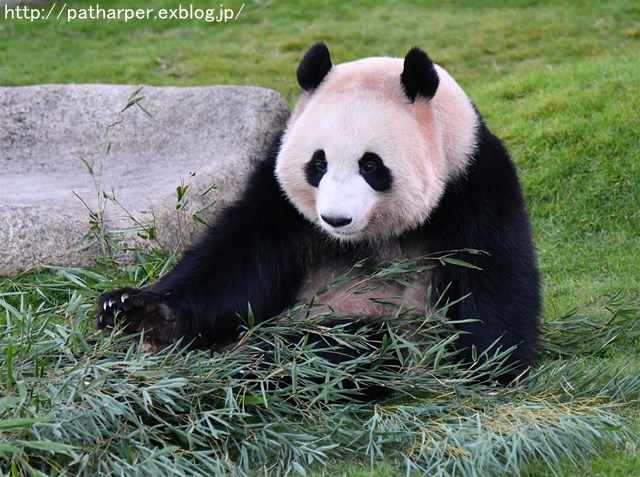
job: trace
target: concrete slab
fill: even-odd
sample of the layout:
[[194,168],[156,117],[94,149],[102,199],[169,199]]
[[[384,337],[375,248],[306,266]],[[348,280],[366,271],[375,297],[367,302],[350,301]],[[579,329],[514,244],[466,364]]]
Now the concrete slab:
[[[169,87],[144,87],[137,96],[140,102],[126,108],[137,87],[126,85],[39,85],[0,88],[0,254],[0,275],[12,275],[43,265],[88,265],[99,252],[95,245],[87,248],[86,236],[90,226],[90,212],[102,211],[107,230],[119,230],[141,224],[155,226],[158,233],[157,244],[171,251],[191,241],[197,225],[189,215],[214,199],[218,204],[204,214],[205,218],[236,197],[252,167],[285,124],[289,114],[286,102],[277,92],[261,88],[224,86],[183,88]],[[178,186],[188,186],[188,205],[182,212],[176,212]],[[141,243],[134,232],[125,238],[129,246]],[[218,188],[202,196],[213,182]],[[104,200],[104,192],[117,200]]]

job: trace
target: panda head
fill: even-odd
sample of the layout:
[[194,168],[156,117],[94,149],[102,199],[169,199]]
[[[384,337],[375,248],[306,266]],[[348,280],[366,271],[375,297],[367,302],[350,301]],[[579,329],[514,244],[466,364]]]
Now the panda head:
[[437,205],[449,180],[464,172],[475,149],[478,120],[474,107],[455,81],[420,49],[412,48],[404,59],[386,58],[370,58],[332,66],[328,48],[319,42],[304,55],[296,74],[303,91],[283,136],[276,163],[276,177],[289,200],[305,217],[333,237],[347,241],[377,240],[400,235],[423,224]]

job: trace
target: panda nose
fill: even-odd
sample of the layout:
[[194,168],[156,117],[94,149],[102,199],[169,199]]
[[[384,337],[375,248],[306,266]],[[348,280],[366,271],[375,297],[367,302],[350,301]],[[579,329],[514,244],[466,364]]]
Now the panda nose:
[[333,216],[329,216],[321,215],[322,220],[328,224],[332,226],[337,228],[346,226],[352,222],[352,218],[348,217]]

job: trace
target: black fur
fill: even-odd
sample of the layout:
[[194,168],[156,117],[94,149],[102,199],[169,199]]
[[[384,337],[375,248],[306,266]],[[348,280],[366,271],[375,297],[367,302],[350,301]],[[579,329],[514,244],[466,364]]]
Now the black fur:
[[310,93],[317,88],[324,79],[331,69],[332,65],[328,49],[324,43],[318,42],[311,47],[306,53],[300,63],[297,69],[297,80],[302,89]]
[[510,360],[520,365],[504,378],[504,382],[512,380],[534,361],[539,333],[539,316],[541,308],[540,282],[528,216],[515,168],[504,146],[481,122],[478,147],[471,164],[464,175],[448,184],[444,196],[428,222],[414,233],[430,244],[432,251],[466,248],[481,250],[488,253],[463,257],[466,261],[482,269],[478,270],[462,267],[442,267],[434,285],[437,292],[446,292],[452,301],[471,294],[450,310],[449,317],[453,319],[473,318],[479,321],[461,327],[470,333],[461,335],[461,343],[469,358],[472,345],[481,353],[499,338],[503,349],[518,345]]
[[[274,175],[275,161],[278,149],[277,144],[254,171],[240,199],[221,214],[215,223],[166,277],[145,290],[123,289],[103,294],[99,300],[99,328],[110,328],[117,316],[133,331],[145,330],[149,339],[163,347],[181,338],[199,347],[223,347],[233,342],[246,319],[250,305],[257,322],[264,321],[292,305],[303,280],[309,271],[328,263],[352,264],[364,258],[376,259],[376,245],[344,244],[331,240],[298,213],[282,192]],[[486,251],[488,255],[472,255],[463,257],[481,270],[446,265],[435,271],[433,285],[438,293],[446,293],[452,301],[469,296],[449,309],[449,318],[456,320],[472,318],[481,321],[465,325],[461,343],[470,360],[472,346],[481,354],[498,339],[503,348],[518,345],[510,360],[516,367],[504,380],[509,382],[533,362],[539,331],[538,317],[540,310],[539,279],[529,222],[515,168],[502,144],[481,121],[476,152],[464,174],[448,183],[443,198],[426,223],[398,238],[400,249],[416,250],[422,255],[457,249],[471,248]],[[411,67],[402,84],[415,84],[413,66],[424,61],[408,60]],[[422,85],[410,88],[423,96],[428,93]],[[306,169],[307,179],[316,177]]]
[[426,53],[417,47],[413,47],[406,55],[404,61],[404,68],[401,77],[401,83],[406,95],[413,103],[418,95],[428,100],[435,96],[439,83],[439,78],[432,61]]

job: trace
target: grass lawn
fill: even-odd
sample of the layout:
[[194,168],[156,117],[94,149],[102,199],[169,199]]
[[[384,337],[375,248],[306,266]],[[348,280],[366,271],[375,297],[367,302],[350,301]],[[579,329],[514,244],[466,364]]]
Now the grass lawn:
[[[334,63],[375,55],[403,56],[414,44],[422,47],[460,83],[483,114],[491,130],[505,141],[519,170],[533,224],[544,283],[544,319],[554,324],[538,371],[548,369],[526,390],[497,391],[484,402],[474,389],[456,403],[487,421],[501,419],[490,407],[514,399],[530,410],[532,395],[544,402],[557,401],[572,411],[565,436],[537,455],[555,456],[529,463],[496,451],[509,476],[522,467],[532,475],[552,475],[550,465],[561,475],[586,475],[567,460],[559,468],[556,459],[563,449],[581,465],[591,465],[589,475],[610,476],[640,475],[640,455],[632,438],[605,439],[603,415],[610,410],[625,429],[640,434],[638,374],[640,286],[640,6],[636,0],[596,1],[427,1],[225,2],[223,6],[240,15],[222,24],[201,20],[63,21],[67,12],[96,4],[82,0],[67,3],[62,19],[36,20],[9,18],[0,8],[0,87],[44,83],[122,83],[182,86],[224,84],[260,85],[280,91],[292,104],[298,92],[294,71],[301,56],[310,44],[321,39],[329,45]],[[106,443],[80,439],[52,417],[51,403],[82,401],[76,408],[102,417],[93,423],[96,434],[137,423],[139,430],[114,435],[112,446],[122,461],[107,460],[111,466],[148,465],[150,475],[165,465],[194,463],[222,472],[229,469],[195,452],[202,447],[214,446],[225,440],[212,419],[209,436],[177,432],[169,441],[157,424],[171,422],[165,412],[176,414],[206,402],[181,401],[172,385],[204,366],[192,356],[183,360],[149,356],[105,338],[94,344],[92,304],[100,291],[118,284],[151,280],[160,273],[164,262],[156,255],[125,271],[97,265],[95,270],[60,270],[0,281],[0,420],[0,471],[22,476],[37,468],[49,473],[63,472],[68,463],[96,472],[115,469],[90,466],[111,448]],[[349,457],[344,440],[338,452],[329,440],[316,445],[317,454],[295,451],[316,446],[313,435],[291,428],[300,440],[290,448],[272,435],[268,445],[288,450],[267,457],[296,463],[277,467],[283,472],[319,475],[397,475],[405,457],[417,457],[403,442],[388,444],[396,453],[384,451],[391,434],[380,434],[379,448],[371,444]],[[334,408],[324,414],[315,409],[314,421],[344,419],[343,426],[357,432],[354,415],[381,418],[379,414],[339,414]],[[278,409],[251,418],[234,414],[234,425],[244,425],[247,439],[260,417],[279,419]],[[263,448],[233,447],[227,459],[244,465]],[[136,391],[144,394],[137,408],[148,411],[147,421],[130,415]],[[586,434],[592,425],[592,441],[604,443],[591,449],[571,432]],[[179,1],[150,1],[142,8],[178,8]],[[112,0],[99,4],[104,8],[131,8],[132,1]],[[426,420],[413,434],[427,433],[444,423]],[[134,448],[139,441],[157,443],[145,455]],[[591,320],[561,319],[574,309]],[[475,475],[472,467],[459,467],[453,475]],[[542,412],[522,425],[548,422]],[[136,388],[132,383],[164,383],[150,389]],[[98,397],[109,404],[108,412],[99,406]],[[80,453],[78,441],[94,452]],[[151,409],[163,402],[165,414]],[[195,8],[221,7],[197,2]],[[91,368],[91,379],[77,380]],[[47,470],[39,462],[58,462]],[[380,406],[377,411],[391,413],[391,407]],[[391,417],[399,419],[397,402]],[[110,358],[99,362],[98,351]],[[201,387],[193,393],[214,392]],[[597,326],[614,317],[611,325]],[[506,435],[493,428],[494,436]]]

